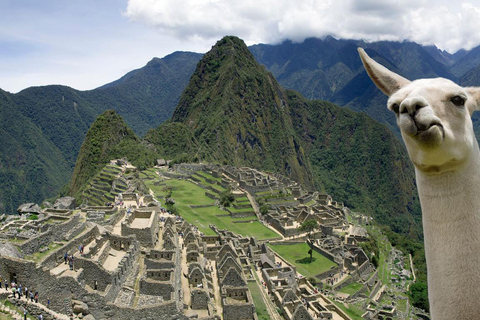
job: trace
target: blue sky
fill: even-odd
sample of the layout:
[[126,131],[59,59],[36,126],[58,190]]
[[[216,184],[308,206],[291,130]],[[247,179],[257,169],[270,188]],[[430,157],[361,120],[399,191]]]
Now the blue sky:
[[461,48],[470,49],[480,44],[480,1],[414,0],[238,0],[28,0],[1,0],[0,5],[0,89],[12,92],[17,92],[30,86],[53,84],[67,85],[80,90],[89,90],[120,78],[127,72],[141,67],[154,57],[162,57],[175,51],[205,52],[223,35],[237,35],[249,44],[260,43],[278,43],[286,39],[301,41],[307,37],[332,35],[338,38],[364,39],[368,41],[387,40],[411,40],[423,44],[433,44],[452,53]]

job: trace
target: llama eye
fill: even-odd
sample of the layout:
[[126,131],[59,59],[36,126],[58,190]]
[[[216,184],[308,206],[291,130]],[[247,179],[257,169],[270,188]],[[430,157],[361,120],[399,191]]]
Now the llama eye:
[[455,96],[450,99],[450,100],[454,105],[459,106],[463,106],[465,103],[465,99],[459,96]]
[[392,104],[391,108],[393,112],[396,112],[394,113],[399,114],[399,105],[395,103],[396,104]]

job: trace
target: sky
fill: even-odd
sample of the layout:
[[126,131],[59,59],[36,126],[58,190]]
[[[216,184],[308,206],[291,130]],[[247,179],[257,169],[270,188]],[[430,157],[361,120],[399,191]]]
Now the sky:
[[459,1],[443,0],[225,0],[0,0],[0,89],[15,93],[28,87],[52,84],[66,85],[79,90],[90,90],[118,79],[128,72],[143,66],[154,57],[161,58],[176,51],[206,52],[224,35],[234,35],[240,37],[249,45],[260,43],[277,44],[287,39],[301,43],[305,38],[330,36],[346,39],[413,41],[426,45],[434,44],[441,49],[453,53],[460,49],[468,50],[480,44],[480,0]]

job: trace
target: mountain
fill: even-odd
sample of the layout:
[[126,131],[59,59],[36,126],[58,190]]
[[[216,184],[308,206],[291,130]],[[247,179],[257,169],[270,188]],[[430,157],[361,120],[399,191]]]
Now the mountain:
[[20,202],[29,202],[33,199],[40,201],[52,196],[59,188],[70,172],[62,151],[50,140],[43,135],[42,131],[36,123],[21,113],[18,109],[12,95],[0,89],[0,137],[0,213],[9,212],[15,212]]
[[396,42],[384,41],[369,43],[357,40],[338,40],[331,37],[323,39],[310,38],[301,43],[294,43],[287,41],[279,45],[266,45],[262,44],[251,46],[250,49],[258,62],[264,65],[271,72],[284,88],[296,90],[309,99],[318,99],[330,101],[357,111],[362,111],[381,123],[385,124],[400,137],[393,115],[386,111],[385,104],[387,99],[371,82],[367,76],[357,52],[358,47],[364,47],[369,54],[377,59],[383,64],[410,79],[416,79],[426,77],[444,77],[449,79],[456,80],[456,76],[451,72],[447,64],[441,62],[452,64],[457,57],[431,47],[426,48],[412,42]]
[[141,168],[145,168],[149,166],[153,166],[155,161],[158,157],[157,153],[140,140],[131,129],[127,127],[122,117],[117,114],[114,110],[107,110],[95,120],[87,132],[86,137],[80,149],[73,173],[71,182],[67,193],[76,197],[77,199],[82,200],[82,192],[91,178],[96,174],[111,160],[125,157],[134,165]]
[[133,129],[138,135],[142,136],[150,129],[169,119],[198,62],[201,58],[202,54],[187,52],[176,52],[161,59],[155,57],[142,68],[130,72],[118,80],[94,90],[85,92],[87,99],[93,104],[103,106],[98,110],[102,112],[106,109],[113,109],[124,118],[129,127]]
[[[289,114],[289,106],[284,92],[270,73],[257,63],[243,41],[235,37],[225,37],[216,44],[200,61],[172,116],[171,122],[181,124],[188,129],[195,140],[195,150],[191,150],[202,160],[227,163],[238,166],[245,165],[283,173],[303,184],[312,186],[312,175],[299,138],[294,131]],[[166,128],[156,132],[151,132],[145,137],[151,141],[159,141],[155,138]],[[160,145],[164,149],[168,146]]]
[[[170,118],[202,55],[188,52],[176,52],[161,59],[155,58],[142,68],[130,72],[120,79],[91,91],[79,91],[65,86],[49,86],[28,88],[16,94],[1,91],[0,114],[12,114],[12,120],[2,123],[4,145],[0,153],[0,162],[5,164],[2,170],[10,169],[2,181],[6,183],[0,190],[0,212],[12,212],[21,203],[27,201],[41,202],[46,196],[54,196],[62,186],[66,184],[72,171],[81,145],[88,129],[97,116],[106,110],[113,109],[125,119],[126,124],[140,136]],[[480,85],[476,79],[480,62],[477,48],[468,51],[462,50],[452,55],[433,46],[424,47],[410,42],[399,43],[386,41],[370,43],[354,40],[341,40],[328,37],[324,39],[308,39],[301,43],[285,42],[278,45],[256,45],[249,48],[255,58],[269,70],[283,87],[296,90],[309,99],[320,99],[330,101],[353,110],[363,112],[384,124],[399,137],[394,117],[385,108],[386,97],[374,86],[366,75],[356,52],[356,46],[363,46],[376,59],[406,77],[444,76],[469,85]],[[164,127],[165,133],[178,135],[192,134],[188,139],[191,146],[205,141],[198,141],[193,133],[183,128],[177,133],[178,124],[168,128]],[[25,170],[30,170],[30,165],[45,173],[34,182],[25,183]],[[17,133],[18,127],[31,128],[37,142],[33,143],[30,135]],[[474,124],[478,137],[480,130],[480,120],[474,115]],[[12,160],[18,154],[22,165],[11,166]],[[165,154],[169,152],[179,154],[170,148],[164,149]],[[168,136],[156,138],[172,141]],[[198,150],[205,153],[208,148],[203,147]],[[293,145],[298,140],[292,138]],[[50,165],[52,161],[57,165]]]
[[[175,156],[170,149],[193,155],[201,160],[241,166],[250,166],[284,174],[310,187],[325,191],[344,202],[353,209],[371,213],[382,223],[390,225],[394,231],[420,238],[420,213],[414,180],[414,173],[404,147],[387,128],[362,113],[357,113],[324,101],[310,101],[293,91],[285,91],[265,68],[258,64],[243,42],[235,37],[224,37],[200,61],[173,114],[172,119],[147,133],[145,139],[156,146],[161,153],[170,150],[169,156]],[[171,139],[169,133],[176,134]],[[174,147],[169,147],[174,140]]]
[[403,145],[388,129],[363,113],[354,112],[325,101],[306,99],[296,92],[288,90],[287,94],[294,126],[301,139],[305,152],[314,172],[314,181],[317,188],[324,190],[336,199],[340,199],[350,208],[372,214],[377,222],[390,228],[395,232],[409,235],[414,239],[421,239],[421,217],[415,182],[414,170]]
[[170,117],[202,54],[177,52],[160,59],[154,58],[144,67],[133,71],[116,81],[91,91],[79,91],[69,87],[56,85],[28,88],[14,95],[0,89],[1,138],[3,142],[0,153],[0,213],[13,213],[20,204],[26,202],[40,203],[46,198],[56,196],[62,187],[67,184],[71,176],[79,151],[88,129],[97,116],[109,109],[113,109],[125,118],[126,123],[136,130],[137,134],[143,135],[148,129],[155,127]]

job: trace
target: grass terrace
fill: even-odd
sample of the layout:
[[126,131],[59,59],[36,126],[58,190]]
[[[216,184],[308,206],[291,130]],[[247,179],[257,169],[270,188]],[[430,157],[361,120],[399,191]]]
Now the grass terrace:
[[270,248],[290,263],[296,267],[297,272],[308,278],[327,271],[338,265],[322,255],[313,250],[312,261],[310,263],[310,256],[308,252],[310,248],[307,243],[298,243],[300,244],[286,245],[273,245],[269,244]]
[[[179,214],[189,222],[198,226],[199,230],[207,235],[215,235],[214,231],[210,229],[209,225],[214,224],[221,229],[227,229],[237,234],[245,236],[252,236],[259,240],[278,238],[279,235],[256,220],[252,222],[244,223],[234,223],[238,221],[252,220],[252,217],[235,219],[232,219],[227,212],[214,205],[215,201],[205,195],[205,190],[189,181],[172,179],[165,181],[167,187],[172,187],[172,198],[176,201],[175,205],[178,210]],[[151,180],[146,180],[146,185],[154,192],[157,197],[165,195],[164,186],[155,186]],[[211,205],[213,206],[202,208],[192,208],[191,205]]]
[[219,182],[223,179],[220,177],[218,178],[214,177],[210,174],[203,171],[197,171],[196,173],[200,176],[202,176],[204,178],[208,178],[209,180],[213,180]]
[[359,283],[355,282],[352,283],[338,290],[340,292],[352,295],[359,291],[362,287],[363,285]]
[[249,281],[248,283],[248,287],[252,296],[253,301],[255,306],[255,310],[258,318],[260,320],[269,320],[270,316],[268,312],[259,287],[257,282]]
[[351,318],[354,320],[362,320],[365,319],[361,316],[365,313],[365,311],[358,307],[351,304],[347,306],[343,303],[335,301],[333,301],[335,305],[341,309],[343,311]]

